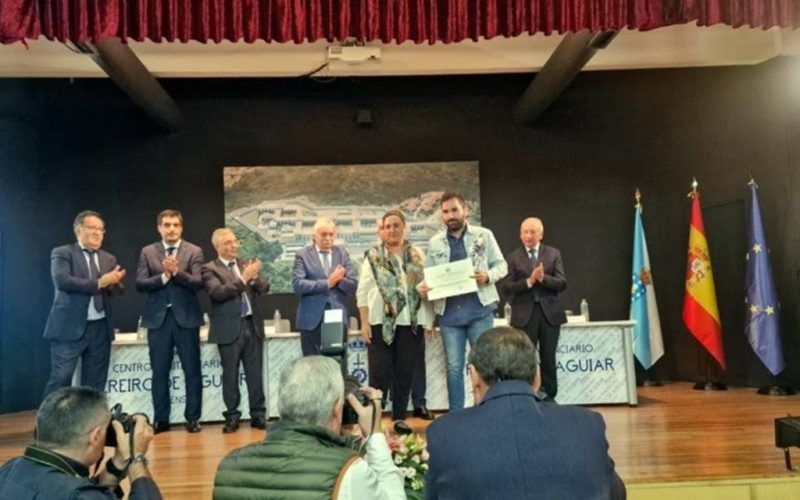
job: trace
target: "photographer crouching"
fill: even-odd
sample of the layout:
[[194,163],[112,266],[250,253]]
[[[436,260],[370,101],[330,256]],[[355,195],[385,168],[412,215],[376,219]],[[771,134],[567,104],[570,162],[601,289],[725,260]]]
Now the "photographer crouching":
[[[254,498],[287,499],[405,499],[403,476],[394,463],[385,437],[380,428],[382,394],[370,387],[358,388],[356,383],[345,384],[339,364],[332,359],[320,356],[298,358],[281,374],[278,395],[279,421],[270,426],[265,440],[236,450],[225,457],[218,468],[215,480],[214,500]],[[344,428],[357,423],[366,439],[362,445],[356,438],[345,436]]]
[[[119,482],[127,477],[131,483],[129,500],[162,499],[161,495],[147,468],[146,452],[153,437],[153,430],[144,415],[128,416],[115,407],[116,412],[111,412],[104,394],[88,387],[67,387],[55,391],[47,396],[37,411],[36,436],[35,444],[28,446],[23,456],[11,459],[0,468],[0,497],[18,500],[37,499],[113,499],[123,497]],[[95,474],[90,477],[90,468],[101,463],[105,446],[115,446],[115,453],[104,465],[95,467]]]

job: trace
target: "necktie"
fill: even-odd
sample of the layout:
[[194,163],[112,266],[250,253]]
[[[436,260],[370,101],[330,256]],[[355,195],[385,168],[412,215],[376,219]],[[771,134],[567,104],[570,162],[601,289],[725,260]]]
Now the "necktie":
[[323,264],[323,269],[327,277],[330,275],[331,268],[330,257],[330,252],[324,251],[322,252],[321,252]]
[[[241,307],[240,312],[241,316],[247,316],[249,311],[245,292],[243,292],[241,299]],[[239,277],[238,273],[237,273],[235,268],[236,262],[232,261],[227,264],[229,268],[233,273]]]
[[172,256],[176,249],[174,246],[171,246],[166,249],[167,255],[168,256]]
[[[95,258],[96,250],[84,249],[82,250],[89,256],[89,275],[90,279],[98,279],[100,275]],[[101,290],[99,288],[93,295],[93,301],[95,310],[99,313],[104,311],[103,295]]]
[[537,248],[532,248],[530,251],[530,255],[532,263],[535,265],[537,261],[538,257],[537,252]]

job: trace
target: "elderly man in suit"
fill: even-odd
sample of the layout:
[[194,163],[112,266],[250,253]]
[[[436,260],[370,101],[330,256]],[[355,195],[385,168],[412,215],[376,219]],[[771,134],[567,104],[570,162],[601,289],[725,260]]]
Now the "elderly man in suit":
[[428,427],[429,472],[426,481],[425,498],[429,500],[537,499],[548,500],[590,500],[625,499],[626,491],[609,455],[603,416],[584,408],[541,403],[534,392],[539,382],[537,352],[532,342],[523,332],[509,327],[495,327],[480,336],[469,356],[470,377],[477,406],[440,417]]
[[201,415],[202,391],[200,356],[199,328],[204,322],[196,293],[203,288],[201,269],[204,260],[202,249],[182,239],[183,217],[179,211],[168,209],[158,214],[157,228],[162,240],[142,248],[137,268],[136,287],[139,292],[148,293],[141,326],[148,329],[148,341],[150,362],[152,370],[152,393],[154,413],[154,429],[156,433],[169,430],[170,414],[169,373],[176,349],[185,375],[186,403],[184,415],[188,432],[195,433],[201,430],[198,422]]
[[223,433],[232,433],[238,429],[240,417],[239,364],[243,365],[247,383],[251,421],[251,428],[266,429],[266,406],[263,385],[263,361],[264,319],[257,298],[269,291],[269,280],[259,276],[261,262],[255,259],[247,261],[238,258],[239,241],[229,228],[219,228],[213,232],[211,240],[219,257],[203,265],[202,276],[205,289],[211,300],[209,342],[218,345],[223,370],[223,399],[226,407]]
[[534,216],[523,220],[520,229],[520,238],[523,245],[512,252],[506,257],[509,267],[509,275],[500,287],[510,302],[512,309],[510,325],[523,330],[538,347],[541,358],[541,370],[543,390],[548,401],[553,401],[557,393],[557,382],[555,357],[561,325],[567,321],[564,309],[559,298],[559,293],[565,289],[567,284],[560,252],[555,248],[541,244],[544,232],[542,221]]
[[301,348],[304,356],[319,354],[321,343],[321,330],[325,309],[342,309],[344,328],[346,328],[348,315],[348,296],[354,294],[357,287],[357,283],[348,253],[344,248],[334,245],[336,229],[334,222],[327,218],[319,218],[314,225],[313,245],[306,246],[296,253],[293,268],[292,284],[294,293],[300,297],[295,326],[301,333]]
[[74,219],[73,228],[78,242],[54,248],[51,254],[51,274],[55,289],[54,301],[48,317],[43,337],[51,342],[51,373],[44,392],[45,397],[57,389],[70,385],[78,360],[81,359],[81,384],[101,391],[105,391],[110,355],[110,345],[114,338],[110,296],[122,294],[125,271],[118,265],[115,257],[101,248],[105,232],[105,225],[101,215],[97,212],[88,210],[79,213]]

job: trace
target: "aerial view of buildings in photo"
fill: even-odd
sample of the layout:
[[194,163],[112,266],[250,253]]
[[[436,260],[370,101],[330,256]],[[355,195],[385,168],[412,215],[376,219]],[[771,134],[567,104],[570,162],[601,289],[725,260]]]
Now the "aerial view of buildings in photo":
[[296,251],[312,242],[314,222],[321,217],[331,218],[337,226],[336,244],[347,248],[356,270],[363,259],[364,252],[377,242],[377,228],[383,214],[390,209],[400,209],[405,215],[409,241],[426,251],[429,238],[443,227],[438,203],[444,191],[455,190],[464,196],[470,207],[470,221],[480,223],[478,162],[330,166],[254,167],[225,167],[224,172],[226,224],[236,232],[242,245],[240,257],[261,259],[272,282],[272,293],[291,293],[291,267]]

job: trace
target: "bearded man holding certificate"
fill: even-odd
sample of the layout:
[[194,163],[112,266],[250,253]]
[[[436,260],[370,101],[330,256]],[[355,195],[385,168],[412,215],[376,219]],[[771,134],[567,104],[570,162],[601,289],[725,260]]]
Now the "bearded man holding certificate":
[[443,194],[440,203],[445,230],[431,238],[425,264],[425,281],[417,287],[421,295],[433,301],[441,332],[447,367],[448,404],[450,412],[464,409],[464,375],[466,342],[473,346],[481,334],[493,327],[493,314],[497,307],[499,297],[495,284],[507,274],[507,264],[492,232],[488,229],[466,223],[469,209],[463,197],[456,193],[448,192]]

